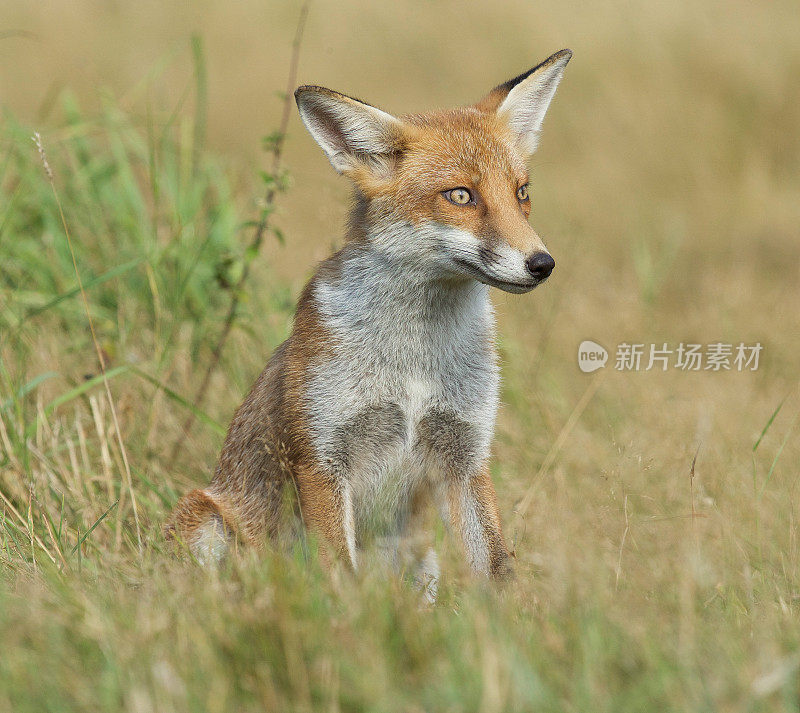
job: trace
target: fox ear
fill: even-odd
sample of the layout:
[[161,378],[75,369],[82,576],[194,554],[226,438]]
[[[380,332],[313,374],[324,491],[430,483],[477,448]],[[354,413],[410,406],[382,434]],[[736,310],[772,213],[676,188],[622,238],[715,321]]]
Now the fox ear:
[[544,117],[561,79],[566,66],[572,56],[571,50],[564,49],[554,54],[532,69],[495,88],[475,106],[480,110],[495,113],[509,124],[522,150],[529,154],[534,152],[538,142],[538,137]]
[[358,100],[328,89],[316,86],[302,86],[296,90],[295,95],[301,117],[307,129],[322,148],[333,166],[340,173],[347,174],[366,168],[373,172],[387,172],[390,168],[393,155],[400,151],[401,122],[389,114]]

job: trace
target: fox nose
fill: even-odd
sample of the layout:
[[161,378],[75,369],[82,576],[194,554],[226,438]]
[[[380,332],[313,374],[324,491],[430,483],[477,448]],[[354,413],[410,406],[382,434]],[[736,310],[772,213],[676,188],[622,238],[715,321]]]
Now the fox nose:
[[555,262],[551,255],[545,252],[537,252],[530,256],[526,261],[526,267],[533,277],[539,280],[544,280],[551,274],[555,266]]

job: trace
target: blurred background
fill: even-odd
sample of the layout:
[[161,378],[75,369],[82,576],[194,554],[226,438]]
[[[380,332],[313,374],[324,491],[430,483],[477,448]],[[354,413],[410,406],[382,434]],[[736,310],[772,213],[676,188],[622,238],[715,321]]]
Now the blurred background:
[[[558,263],[548,285],[525,297],[495,292],[504,383],[493,469],[502,515],[520,574],[507,611],[525,613],[524,622],[459,603],[472,626],[463,639],[492,643],[497,658],[446,670],[455,689],[474,678],[482,710],[524,709],[541,689],[552,693],[553,710],[623,710],[660,700],[662,710],[797,710],[800,574],[797,522],[800,319],[800,12],[796,1],[630,0],[614,4],[397,0],[392,2],[313,0],[302,40],[297,82],[326,85],[398,114],[469,103],[565,46],[575,53],[548,114],[531,168],[532,221]],[[263,140],[279,127],[299,2],[129,2],[5,0],[0,10],[0,424],[0,487],[15,536],[57,561],[75,548],[100,572],[113,557],[133,568],[137,535],[155,543],[166,512],[181,492],[208,480],[229,419],[272,350],[289,332],[294,302],[316,263],[341,244],[350,191],[303,128],[293,105],[282,160],[289,177],[269,216],[271,230],[257,254],[247,253],[266,189],[275,181]],[[616,346],[623,344],[762,344],[758,371],[614,370]],[[39,130],[53,168],[102,347],[109,363],[131,477],[98,379],[97,365],[60,220],[30,135]],[[331,670],[367,700],[465,709],[472,705],[441,697],[419,672],[369,688],[334,666]],[[218,365],[213,353],[242,266],[252,269]],[[590,375],[578,370],[577,349],[591,339],[610,351],[608,367]],[[169,645],[155,634],[122,633],[105,619],[98,629],[151,653]],[[311,679],[326,691],[327,659],[300,648]],[[155,702],[175,701],[145,669],[133,674]],[[208,633],[204,674],[213,681],[221,661],[216,634]],[[36,555],[11,544],[3,556],[21,570],[36,564]],[[45,630],[17,604],[28,635],[45,646]],[[207,365],[213,365],[209,392],[200,405],[191,401]],[[520,684],[518,661],[538,672],[540,689]],[[318,622],[331,648],[348,648],[338,631]],[[438,646],[426,623],[420,631],[420,652]],[[290,681],[277,687],[293,702],[303,685]],[[66,524],[52,542],[47,530],[59,514]],[[380,665],[367,648],[357,666]],[[180,435],[188,414],[196,420],[186,441]],[[182,660],[164,654],[181,677]],[[79,537],[105,516],[86,542]],[[422,699],[408,693],[421,680]]]
[[[304,37],[298,82],[322,84],[353,94],[396,114],[467,103],[562,47],[572,47],[576,56],[549,116],[540,151],[534,161],[539,221],[563,220],[566,228],[550,240],[570,240],[578,228],[587,231],[580,250],[614,251],[605,262],[616,266],[621,255],[634,253],[643,233],[655,233],[653,253],[674,251],[683,269],[665,285],[716,283],[707,272],[687,274],[694,252],[714,249],[719,266],[791,267],[785,256],[796,224],[797,110],[794,87],[800,60],[797,4],[778,1],[765,6],[743,2],[627,2],[605,10],[566,3],[497,2],[491,8],[480,2],[341,2],[314,1]],[[207,69],[207,146],[245,173],[259,164],[259,140],[277,125],[281,107],[275,93],[283,91],[299,4],[290,2],[18,2],[4,2],[0,84],[2,104],[18,118],[45,127],[55,119],[58,93],[68,87],[88,110],[108,91],[130,112],[173,112],[179,99],[192,102],[190,38],[196,34],[203,40]],[[322,258],[339,232],[348,187],[332,173],[293,112],[286,157],[297,187],[281,202],[282,219],[294,242]]]

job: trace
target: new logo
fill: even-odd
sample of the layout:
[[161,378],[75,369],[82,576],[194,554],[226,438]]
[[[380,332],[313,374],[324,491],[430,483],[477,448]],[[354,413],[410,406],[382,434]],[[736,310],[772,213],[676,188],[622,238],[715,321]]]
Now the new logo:
[[604,367],[608,359],[608,351],[602,346],[591,340],[585,340],[579,345],[578,352],[578,365],[582,372],[586,373],[590,373]]

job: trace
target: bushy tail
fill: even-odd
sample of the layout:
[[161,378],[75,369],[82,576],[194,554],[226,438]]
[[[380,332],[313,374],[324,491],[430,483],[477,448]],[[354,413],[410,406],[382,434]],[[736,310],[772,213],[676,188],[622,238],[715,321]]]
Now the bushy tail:
[[213,566],[223,558],[234,538],[234,532],[231,524],[224,516],[218,504],[207,490],[196,489],[181,498],[175,507],[169,521],[163,529],[166,540],[187,548],[202,566]]

